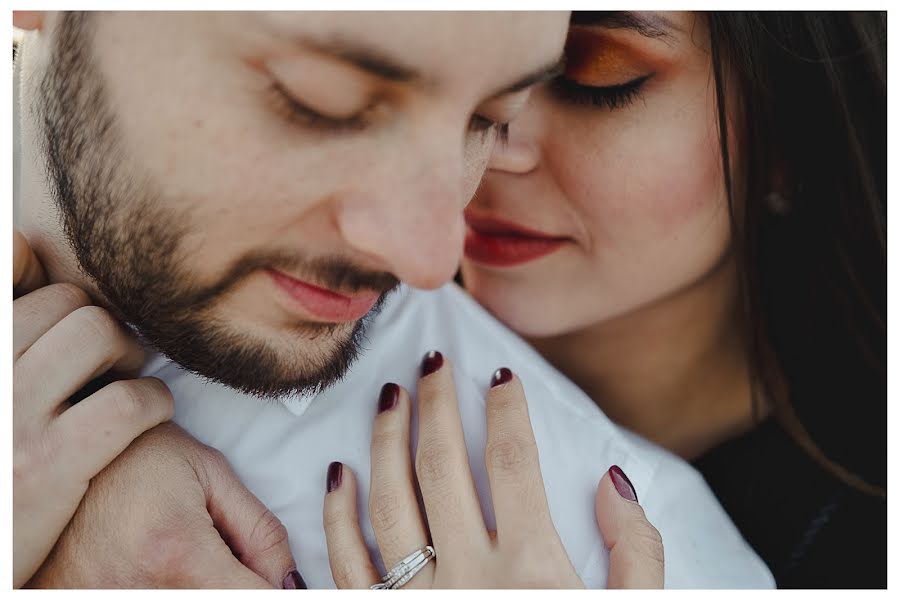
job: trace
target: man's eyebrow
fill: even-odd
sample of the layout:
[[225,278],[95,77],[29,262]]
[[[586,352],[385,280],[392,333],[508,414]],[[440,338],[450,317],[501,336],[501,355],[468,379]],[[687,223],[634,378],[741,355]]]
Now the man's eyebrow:
[[366,45],[360,42],[343,39],[322,40],[310,39],[300,39],[299,44],[320,53],[325,54],[350,64],[372,75],[392,82],[407,83],[419,81],[424,78],[420,72],[397,59],[386,55],[383,51]]
[[678,27],[667,18],[657,13],[651,12],[621,11],[574,11],[569,24],[574,25],[597,26],[613,29],[630,29],[648,38],[665,38],[670,37],[674,31],[681,31]]
[[537,84],[545,82],[555,78],[564,72],[563,60],[557,60],[538,69],[526,75],[515,82],[505,87],[491,96],[494,98],[515,93]]
[[[388,56],[382,51],[355,41],[340,39],[325,40],[309,39],[302,39],[297,42],[305,47],[348,63],[379,78],[394,82],[405,83],[427,83],[424,76],[421,72],[397,59]],[[559,59],[528,74],[492,95],[491,97],[497,97],[514,93],[556,77],[564,71],[562,59]]]

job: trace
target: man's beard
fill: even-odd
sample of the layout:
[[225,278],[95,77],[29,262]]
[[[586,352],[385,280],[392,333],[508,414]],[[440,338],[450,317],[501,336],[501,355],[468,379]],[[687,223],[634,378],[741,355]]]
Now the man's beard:
[[[198,288],[189,277],[190,266],[176,258],[180,243],[188,232],[188,210],[180,213],[171,207],[190,203],[163,202],[153,181],[142,180],[128,165],[117,132],[117,124],[107,103],[101,75],[91,57],[91,29],[93,18],[81,13],[62,13],[53,55],[41,85],[36,115],[43,130],[43,150],[52,193],[59,209],[65,234],[82,271],[94,281],[113,313],[136,328],[145,341],[185,368],[204,377],[260,397],[277,397],[295,393],[315,393],[340,379],[360,352],[367,323],[379,311],[388,292],[400,284],[391,274],[364,272],[342,259],[309,260],[279,251],[259,252],[242,257],[216,284]],[[265,267],[315,274],[317,280],[334,289],[382,291],[380,300],[368,315],[354,324],[303,323],[294,330],[295,348],[276,350],[274,342],[239,331],[214,315],[214,306],[250,274]]]

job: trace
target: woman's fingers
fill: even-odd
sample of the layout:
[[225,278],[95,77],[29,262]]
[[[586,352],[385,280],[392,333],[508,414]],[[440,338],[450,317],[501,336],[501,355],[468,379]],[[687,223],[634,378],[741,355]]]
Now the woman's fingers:
[[[411,413],[409,396],[405,389],[393,383],[387,383],[382,388],[378,404],[378,413],[374,419],[371,447],[371,484],[369,498],[369,514],[385,569],[390,569],[399,561],[417,550],[424,548],[429,542],[416,497],[410,448],[409,426]],[[430,587],[433,576],[434,562],[429,562],[404,588]]]
[[608,587],[622,589],[656,589],[664,587],[664,553],[662,540],[658,531],[647,519],[637,500],[637,495],[631,483],[619,467],[613,465],[600,481],[595,503],[597,520],[604,540],[610,551],[610,564],[608,580]]
[[530,421],[524,391],[520,381],[509,369],[503,368],[494,373],[486,400],[487,426],[487,439],[485,451],[485,463],[490,483],[499,544],[521,544],[526,539],[536,539],[540,536],[557,535],[551,520],[539,462],[538,451]]
[[474,551],[479,553],[490,545],[476,489],[471,475],[452,374],[452,367],[439,352],[430,352],[424,359],[418,387],[418,442],[416,456],[416,471],[426,510],[428,524],[435,547],[441,555],[438,559],[445,562],[449,558]]
[[334,462],[329,465],[326,478],[326,493],[324,507],[323,521],[330,564],[334,581],[338,588],[348,588],[365,589],[381,580],[372,563],[360,529],[357,507],[357,484],[352,471],[340,462]]

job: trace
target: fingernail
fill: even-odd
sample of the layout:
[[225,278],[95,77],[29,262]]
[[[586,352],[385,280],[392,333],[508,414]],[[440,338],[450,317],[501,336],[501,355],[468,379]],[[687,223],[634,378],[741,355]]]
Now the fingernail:
[[342,479],[342,470],[343,466],[341,462],[336,461],[329,464],[327,475],[327,492],[330,493],[340,487]]
[[629,501],[638,502],[637,494],[631,482],[619,466],[614,465],[610,467],[609,472],[611,479],[619,495]]
[[399,398],[399,386],[394,383],[386,383],[382,388],[379,398],[378,407],[378,414],[390,410],[396,406]]
[[431,351],[425,355],[421,367],[422,377],[426,376],[440,369],[443,364],[443,357],[441,353],[436,351]]
[[298,571],[295,569],[288,573],[283,580],[282,585],[283,589],[307,589],[307,586]]
[[493,387],[509,382],[512,378],[513,375],[510,369],[504,367],[499,369],[494,372],[491,382],[491,387]]

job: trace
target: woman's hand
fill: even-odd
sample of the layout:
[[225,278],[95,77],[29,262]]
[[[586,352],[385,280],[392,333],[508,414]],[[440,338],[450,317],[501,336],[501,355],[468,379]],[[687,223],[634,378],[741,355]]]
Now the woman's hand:
[[[369,513],[384,564],[388,569],[415,551],[432,544],[438,556],[413,577],[404,588],[583,588],[552,522],[542,480],[536,445],[520,380],[506,368],[496,372],[486,400],[487,422],[486,464],[497,527],[495,532],[486,528],[469,466],[452,376],[452,366],[437,352],[425,357],[418,387],[419,436],[415,467],[427,517],[427,528],[417,501],[409,447],[410,399],[404,388],[387,383],[382,390],[372,435]],[[610,551],[610,587],[663,587],[662,543],[656,530],[646,521],[630,483],[616,467],[600,481],[597,498],[598,521]],[[338,588],[366,588],[382,581],[370,559],[358,525],[356,481],[351,471],[337,462],[329,467],[324,512],[324,523],[333,577]]]
[[171,395],[161,380],[146,378],[118,381],[102,387],[71,408],[66,400],[90,381],[112,369],[124,374],[136,374],[144,361],[141,347],[105,310],[92,305],[86,293],[69,284],[46,285],[45,272],[23,235],[14,231],[13,276],[14,313],[13,438],[14,516],[14,587],[22,586],[41,564],[77,508],[90,480],[144,431],[171,418],[174,409]]
[[647,519],[637,500],[637,495],[631,483],[619,466],[610,467],[599,483],[595,506],[597,521],[604,540],[610,552],[607,586],[612,589],[662,589],[664,585],[664,552],[662,539],[658,531]]

